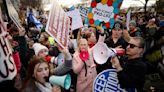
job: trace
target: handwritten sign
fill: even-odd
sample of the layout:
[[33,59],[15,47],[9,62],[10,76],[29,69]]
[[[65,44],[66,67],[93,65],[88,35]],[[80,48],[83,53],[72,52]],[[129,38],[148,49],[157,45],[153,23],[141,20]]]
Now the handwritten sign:
[[74,9],[74,10],[67,12],[67,15],[71,17],[72,19],[72,28],[71,29],[73,30],[83,27],[82,19],[80,15],[80,13],[78,9]]
[[6,0],[7,8],[9,15],[12,20],[19,29],[22,29],[22,25],[21,25],[19,17],[17,12],[12,4],[10,0]]
[[85,21],[85,23],[89,25],[90,26],[98,26],[103,25],[101,26],[105,29],[108,28],[112,28],[114,24],[115,19],[117,16],[119,12],[120,6],[121,8],[122,2],[124,0],[92,0],[91,5],[91,7],[89,9],[88,17]]
[[59,45],[63,48],[68,46],[69,33],[71,30],[71,21],[70,19],[64,11],[58,4],[55,0],[54,0],[53,5],[50,11],[48,22],[46,27],[46,31],[52,36]]
[[83,18],[87,18],[87,15],[89,11],[87,7],[80,6],[79,9],[80,14]]
[[9,42],[7,38],[7,31],[4,25],[4,24],[3,20],[1,16],[2,15],[1,10],[0,8],[0,82],[7,80],[11,80],[16,76],[16,72],[17,72],[15,64],[13,59],[12,54],[11,45],[10,47]]
[[109,69],[105,70],[97,75],[96,79],[94,80],[93,87],[93,92],[126,92],[124,89],[120,88],[119,82],[117,77],[117,73],[115,69]]

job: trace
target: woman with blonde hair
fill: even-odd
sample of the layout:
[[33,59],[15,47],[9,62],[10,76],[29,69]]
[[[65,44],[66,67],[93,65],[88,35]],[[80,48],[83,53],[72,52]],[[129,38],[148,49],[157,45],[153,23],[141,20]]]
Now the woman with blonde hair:
[[[73,55],[73,70],[75,74],[76,72],[77,76],[77,81],[76,88],[76,92],[91,92],[92,90],[92,85],[94,80],[97,75],[96,68],[96,63],[95,65],[92,53],[94,47],[90,48],[89,47],[86,39],[84,38],[80,38],[78,42],[77,49]],[[101,32],[101,34],[99,38],[99,41],[97,42],[103,42],[105,37],[104,36],[104,30],[101,28],[99,28]]]

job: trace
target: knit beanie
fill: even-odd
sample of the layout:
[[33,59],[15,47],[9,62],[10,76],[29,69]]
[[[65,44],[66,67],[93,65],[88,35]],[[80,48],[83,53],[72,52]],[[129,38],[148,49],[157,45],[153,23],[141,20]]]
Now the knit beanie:
[[36,56],[38,56],[38,53],[42,50],[44,49],[48,51],[48,48],[45,46],[39,43],[34,43],[33,46],[34,51]]
[[114,24],[113,29],[123,29],[123,23],[122,25],[121,21],[116,21]]
[[133,20],[131,20],[129,24],[130,24],[136,27],[136,22]]

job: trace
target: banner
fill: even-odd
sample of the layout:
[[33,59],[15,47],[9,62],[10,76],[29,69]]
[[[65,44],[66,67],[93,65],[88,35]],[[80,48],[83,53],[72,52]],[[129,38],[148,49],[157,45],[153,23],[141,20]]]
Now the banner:
[[85,23],[89,25],[90,26],[98,26],[103,25],[101,26],[105,29],[108,28],[112,28],[114,24],[115,19],[117,16],[119,12],[123,0],[92,0],[91,5],[91,7],[89,9],[88,17],[85,21]]
[[51,8],[48,21],[47,23],[46,30],[55,40],[59,45],[63,48],[68,46],[69,33],[71,30],[71,21],[70,19],[64,11],[58,4],[55,0],[54,0],[53,5]]
[[3,20],[1,16],[2,16],[1,9],[0,7],[0,30],[1,28],[0,35],[0,82],[7,80],[12,80],[16,75],[17,70],[16,69],[15,63],[12,56],[12,52],[11,48],[12,48],[9,43],[7,36],[8,35],[7,33],[7,29],[5,28]]
[[89,9],[86,7],[80,6],[79,9],[80,14],[83,18],[87,18],[87,13],[88,15]]
[[74,10],[67,12],[67,15],[71,17],[72,19],[72,28],[71,29],[73,30],[83,27],[83,24],[82,19],[80,15],[80,13],[78,9],[74,9]]
[[124,89],[120,88],[120,85],[117,77],[117,73],[116,69],[109,69],[105,70],[97,75],[96,79],[94,80],[93,87],[93,92],[126,92]]
[[7,9],[10,17],[11,19],[19,29],[22,29],[22,25],[21,25],[19,17],[17,12],[12,4],[10,0],[6,0]]

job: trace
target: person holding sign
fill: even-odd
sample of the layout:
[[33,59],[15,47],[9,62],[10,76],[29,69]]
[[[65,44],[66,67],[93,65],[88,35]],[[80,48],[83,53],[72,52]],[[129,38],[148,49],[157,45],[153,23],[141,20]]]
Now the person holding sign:
[[122,65],[121,66],[120,62],[117,57],[113,57],[111,60],[112,65],[115,69],[116,68],[118,76],[118,79],[121,86],[121,88],[125,88],[128,92],[136,92],[135,90],[137,90],[137,92],[143,92],[142,91],[142,90],[144,83],[145,79],[145,75],[147,71],[147,67],[145,63],[144,63],[142,59],[142,55],[144,50],[144,42],[143,38],[139,37],[131,37],[129,41],[129,45],[127,46],[126,53],[128,57],[128,59],[123,62],[126,62]]
[[71,70],[72,66],[72,56],[71,55],[66,48],[64,49],[59,50],[65,55],[65,59],[64,64],[63,62],[60,66],[56,64],[58,64],[58,62],[56,58],[58,57],[51,56],[48,54],[48,50],[50,50],[45,46],[39,43],[34,43],[33,48],[35,52],[35,54],[36,56],[44,58],[46,61],[47,62],[54,66],[55,65],[59,66],[55,71],[55,68],[52,72],[57,74],[62,75]]
[[[82,38],[80,40],[79,38],[78,44],[78,48],[73,55],[73,70],[75,74],[76,72],[77,76],[77,81],[76,88],[76,92],[90,92],[92,91],[92,87],[93,83],[94,80],[97,75],[96,68],[96,63],[95,65],[92,53],[94,47],[90,48],[89,47],[86,39]],[[102,34],[100,35],[98,43],[104,41],[104,29],[101,27],[100,26],[99,30]]]
[[[116,21],[114,24],[112,31],[112,35],[106,38],[104,42],[108,47],[109,48],[118,48],[123,50],[123,52],[126,48],[128,44],[124,39],[123,36],[123,25],[120,21]],[[102,72],[102,71],[107,69],[112,68],[111,65],[110,61],[111,59],[112,58],[108,58],[107,62],[105,64],[99,65],[98,64],[97,69],[98,73]]]

